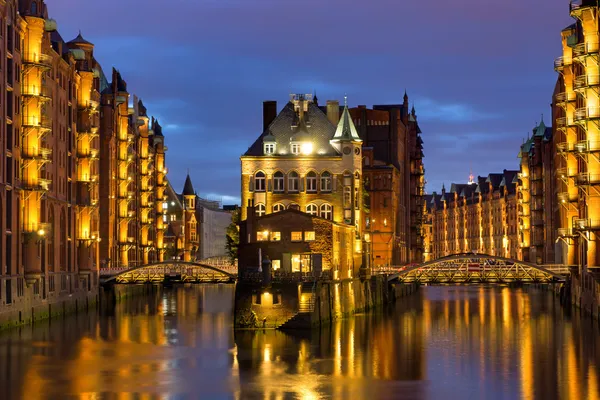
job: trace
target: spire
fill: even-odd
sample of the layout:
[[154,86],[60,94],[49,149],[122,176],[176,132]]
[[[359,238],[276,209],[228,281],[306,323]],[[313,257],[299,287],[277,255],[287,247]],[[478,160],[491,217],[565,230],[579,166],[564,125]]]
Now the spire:
[[316,106],[318,106],[318,99],[316,90],[314,90],[313,101]]
[[195,195],[195,191],[193,187],[189,173],[189,169],[188,172],[185,182],[183,190],[182,195],[187,196],[191,195]]
[[343,112],[338,124],[337,128],[332,141],[354,141],[361,142],[360,136],[359,136],[355,126],[349,113],[347,102],[347,96],[344,96],[345,104]]
[[403,99],[405,104],[408,104],[408,97],[406,89],[405,90],[405,91]]

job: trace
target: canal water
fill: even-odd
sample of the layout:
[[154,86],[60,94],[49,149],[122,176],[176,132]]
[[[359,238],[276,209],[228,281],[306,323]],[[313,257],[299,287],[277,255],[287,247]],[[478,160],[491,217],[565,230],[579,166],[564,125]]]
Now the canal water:
[[148,296],[130,299],[111,310],[65,317],[23,328],[0,333],[0,399],[321,399],[550,399],[600,399],[600,336],[597,323],[565,311],[550,294],[531,289],[496,288],[472,286],[452,287],[425,287],[418,293],[381,312],[355,316],[320,330],[290,334],[274,331],[232,331],[233,285],[202,285],[161,289]]

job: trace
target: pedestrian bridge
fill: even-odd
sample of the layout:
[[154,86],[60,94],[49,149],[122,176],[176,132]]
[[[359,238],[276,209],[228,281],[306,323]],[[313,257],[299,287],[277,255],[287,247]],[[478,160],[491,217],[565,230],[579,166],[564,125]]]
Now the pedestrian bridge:
[[486,283],[538,283],[561,282],[565,280],[566,269],[548,268],[536,264],[490,255],[468,253],[470,254],[457,254],[421,264],[408,266],[399,268],[398,272],[389,275],[388,280],[408,283],[413,282],[437,284]]
[[208,264],[170,260],[136,267],[128,269],[108,270],[101,270],[100,275],[100,283],[122,283],[126,284],[151,283],[162,283],[166,281],[186,283],[220,283],[233,282],[236,278],[235,274]]

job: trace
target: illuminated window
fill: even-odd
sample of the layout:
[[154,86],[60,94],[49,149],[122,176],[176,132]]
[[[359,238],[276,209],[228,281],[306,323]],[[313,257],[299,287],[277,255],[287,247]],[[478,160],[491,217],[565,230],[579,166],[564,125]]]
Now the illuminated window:
[[315,232],[313,231],[306,231],[304,234],[305,241],[314,241],[315,239]]
[[264,192],[265,190],[265,174],[262,172],[257,172],[255,176],[255,191],[260,192]]
[[295,242],[299,242],[302,241],[302,232],[291,232],[291,241]]
[[162,209],[165,210],[168,208],[168,204],[167,202],[163,202],[162,205]]
[[347,186],[345,187],[344,188],[344,207],[349,208],[351,205],[351,187]]
[[272,260],[272,269],[275,270],[279,270],[281,267],[281,260]]
[[282,172],[279,171],[274,174],[273,179],[273,191],[276,192],[284,192],[284,176]]
[[318,213],[318,207],[314,204],[308,204],[306,208],[306,213],[316,216]]
[[330,192],[332,189],[332,179],[331,174],[327,171],[326,171],[321,174],[321,192]]
[[269,232],[267,231],[260,231],[262,232],[257,232],[257,241],[268,241],[269,239]]
[[274,154],[275,150],[275,144],[273,143],[265,143],[264,146],[264,153],[267,154]]
[[306,191],[309,192],[316,193],[317,191],[317,176],[315,172],[312,171],[307,174],[306,179]]
[[299,154],[300,154],[301,148],[300,144],[298,143],[292,143],[291,146],[291,153],[296,155]]
[[278,203],[273,206],[273,212],[279,212],[285,210],[285,206],[283,204],[279,203]]
[[167,222],[168,220],[168,216],[165,214],[163,214],[163,222]]
[[176,216],[175,214],[171,214],[170,219],[172,222],[175,221],[176,221]]
[[281,239],[281,232],[271,232],[270,235],[270,240],[273,241],[280,241]]
[[297,192],[299,189],[299,176],[297,172],[293,171],[288,174],[288,192]]
[[266,212],[265,205],[261,203],[260,203],[256,205],[256,215],[260,217],[264,215],[265,215]]
[[332,206],[329,204],[322,204],[320,210],[320,217],[326,219],[331,220],[332,218]]

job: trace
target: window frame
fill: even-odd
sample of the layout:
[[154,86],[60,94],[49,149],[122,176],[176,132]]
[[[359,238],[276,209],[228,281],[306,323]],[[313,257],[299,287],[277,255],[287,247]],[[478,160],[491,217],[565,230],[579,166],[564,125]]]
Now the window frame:
[[[259,171],[255,173],[254,178],[254,191],[257,192],[265,192],[266,190],[266,175],[263,171]],[[261,186],[259,189],[259,182],[261,182]]]
[[[290,238],[291,242],[302,242],[303,240],[303,232],[301,231],[292,231],[290,234]],[[299,235],[299,239],[296,238],[295,240],[294,235]]]
[[291,171],[290,173],[289,171],[287,178],[288,188],[288,192],[295,193],[299,192],[299,187],[300,179],[299,174],[295,171]]
[[294,155],[299,155],[301,151],[301,147],[300,143],[291,143],[290,148],[290,152]]
[[277,203],[273,205],[273,211],[274,213],[284,211],[286,208],[284,204],[282,203]]
[[319,216],[319,208],[316,204],[312,203],[311,203],[306,206],[306,213],[313,216]]
[[273,192],[276,193],[284,193],[285,191],[285,175],[284,173],[280,171],[276,171],[273,176]]
[[320,191],[323,192],[331,192],[332,190],[332,183],[333,179],[332,174],[328,171],[324,171],[321,175],[319,180],[320,182]]
[[317,193],[318,191],[318,177],[316,173],[317,172],[311,171],[306,175],[306,192],[309,193]]
[[255,209],[255,213],[257,217],[262,217],[262,216],[266,215],[266,208],[264,203],[257,203]]
[[[322,218],[329,220],[333,220],[333,208],[329,203],[325,203],[320,206],[319,211],[319,216]],[[328,213],[329,217],[326,217]]]

